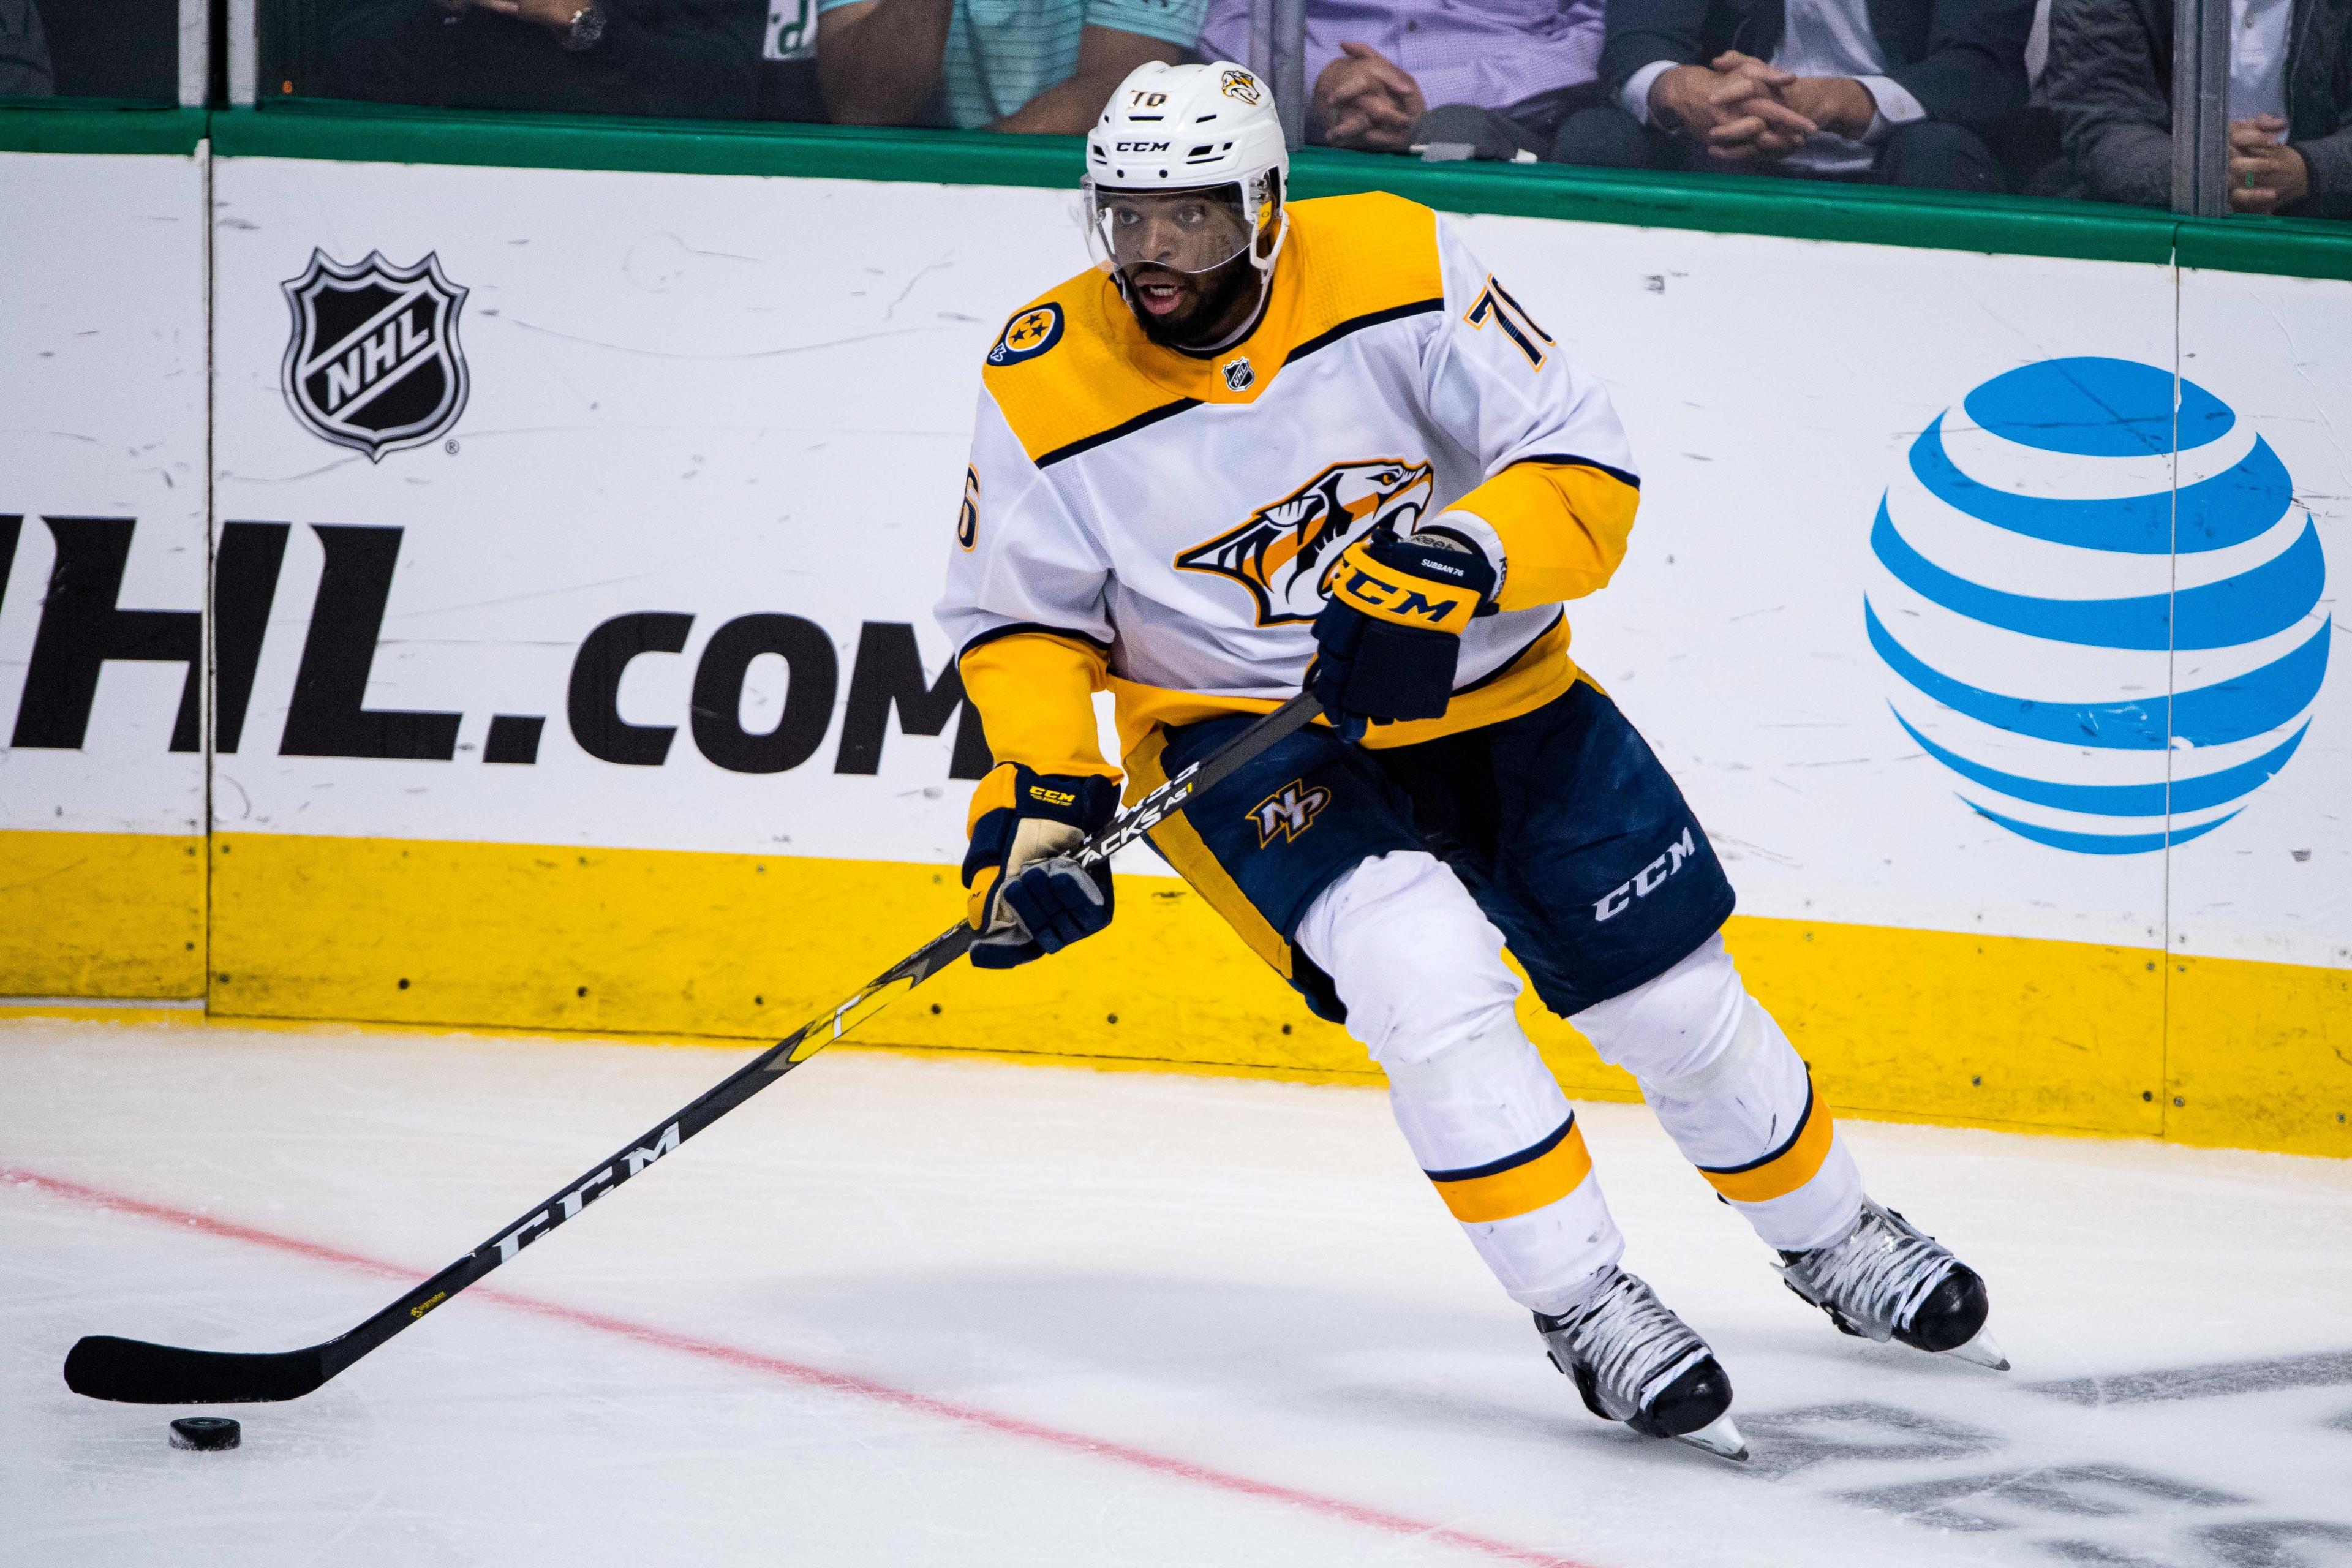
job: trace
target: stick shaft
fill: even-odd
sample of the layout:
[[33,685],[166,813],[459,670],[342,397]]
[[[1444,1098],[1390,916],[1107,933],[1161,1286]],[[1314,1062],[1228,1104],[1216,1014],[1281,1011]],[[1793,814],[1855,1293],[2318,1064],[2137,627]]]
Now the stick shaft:
[[[96,1336],[79,1342],[68,1360],[67,1381],[78,1393],[138,1403],[203,1403],[299,1397],[331,1378],[615,1189],[968,952],[975,933],[959,921],[824,1015],[812,1020],[467,1253],[341,1337],[303,1351],[247,1356],[194,1352]],[[1087,865],[1105,860],[1309,721],[1318,709],[1303,693],[1260,718],[1223,748],[1158,787],[1089,837],[1076,856]]]

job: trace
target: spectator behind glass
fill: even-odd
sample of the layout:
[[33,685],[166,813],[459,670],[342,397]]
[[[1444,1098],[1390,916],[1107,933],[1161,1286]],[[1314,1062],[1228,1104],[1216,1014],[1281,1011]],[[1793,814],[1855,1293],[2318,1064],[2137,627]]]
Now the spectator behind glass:
[[[2352,216],[2352,57],[2347,32],[2352,0],[2231,0],[2229,194],[2232,211],[2340,218]],[[2043,93],[2060,114],[2065,160],[2074,182],[2067,193],[2161,207],[2170,203],[2173,6],[2169,0],[2054,0]]]
[[47,98],[54,93],[54,76],[38,12],[31,0],[0,0],[0,98]]
[[326,36],[325,89],[331,96],[456,108],[526,110],[696,118],[745,118],[756,112],[764,0],[346,0]]
[[2028,95],[2024,55],[2034,0],[1610,0],[1601,75],[1609,101],[1571,119],[1555,151],[1562,162],[1621,167],[1706,168],[1962,190],[1998,191],[2006,182],[1985,137]]
[[[1308,140],[1335,146],[1389,152],[1435,142],[1469,142],[1484,155],[1507,158],[1517,150],[1543,156],[1567,117],[1598,100],[1597,69],[1603,38],[1601,0],[1305,0],[1306,75],[1313,89],[1308,117]],[[1248,58],[1251,0],[1212,0],[1197,49],[1205,58]]]
[[933,126],[1074,135],[1094,125],[1111,92],[1130,71],[1148,61],[1178,62],[1198,30],[1203,0],[820,0],[817,47],[821,83],[829,117],[837,123]]

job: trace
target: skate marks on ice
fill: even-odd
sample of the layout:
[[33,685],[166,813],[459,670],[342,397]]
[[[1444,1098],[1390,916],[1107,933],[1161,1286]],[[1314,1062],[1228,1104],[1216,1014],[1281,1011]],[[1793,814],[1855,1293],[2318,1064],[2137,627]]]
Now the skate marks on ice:
[[2284,1389],[2352,1384],[2352,1351],[2267,1360],[2241,1362],[2124,1375],[2095,1376],[2029,1385],[2036,1392],[2090,1407],[2176,1401]]
[[[2031,1419],[2010,1432],[1874,1400],[1853,1400],[1749,1415],[1742,1419],[1753,1448],[1752,1475],[1808,1488],[1827,1500],[1892,1515],[1919,1528],[1956,1535],[2010,1535],[2030,1552],[2056,1561],[2130,1568],[2324,1568],[2352,1564],[2352,1520],[2298,1517],[2320,1499],[2243,1484],[2223,1485],[2139,1460],[2093,1457],[2104,1442],[2138,1454],[2147,1435],[2131,1423],[2063,1442],[2082,1456],[2062,1462],[2018,1462],[2019,1437],[2035,1425]],[[2352,1351],[2021,1384],[2014,1390],[2093,1412],[2335,1388],[2352,1383]],[[2312,1419],[2306,1400],[2231,1408],[2235,1422],[2196,1412],[2200,1441],[2226,1441],[2231,1425],[2275,1424],[2277,1437],[2292,1441],[2300,1426],[2312,1445],[2343,1445],[2338,1471],[2352,1467],[2352,1410]],[[2352,1499],[2339,1493],[2331,1499],[2339,1510]]]

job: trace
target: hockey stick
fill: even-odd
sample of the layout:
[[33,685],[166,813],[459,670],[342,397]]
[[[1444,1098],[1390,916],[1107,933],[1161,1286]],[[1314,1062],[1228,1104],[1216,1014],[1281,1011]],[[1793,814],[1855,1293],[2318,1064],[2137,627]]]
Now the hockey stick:
[[[805,1025],[533,1210],[353,1329],[331,1340],[304,1349],[271,1353],[223,1353],[165,1346],[110,1336],[85,1336],[65,1359],[64,1378],[72,1391],[94,1398],[154,1405],[285,1401],[308,1394],[632,1177],[967,952],[974,936],[970,926],[960,921],[834,1009]],[[1309,721],[1318,710],[1313,698],[1302,693],[1261,718],[1217,752],[1167,781],[1089,837],[1076,855],[1090,866],[1108,858]]]

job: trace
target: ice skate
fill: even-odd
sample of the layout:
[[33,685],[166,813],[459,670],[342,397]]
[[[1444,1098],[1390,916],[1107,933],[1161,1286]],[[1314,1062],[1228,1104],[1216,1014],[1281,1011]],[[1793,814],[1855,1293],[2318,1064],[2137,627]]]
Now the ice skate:
[[1990,1303],[1984,1281],[1948,1250],[1896,1214],[1866,1198],[1853,1227],[1838,1240],[1807,1252],[1781,1252],[1781,1274],[1790,1291],[1823,1310],[1843,1332],[1884,1342],[1891,1339],[1929,1353],[1945,1353],[2001,1372],[2011,1364],[1985,1330]]
[[1622,1421],[1645,1436],[1675,1438],[1727,1459],[1746,1460],[1746,1443],[1727,1414],[1733,1393],[1727,1374],[1704,1341],[1658,1299],[1649,1285],[1614,1266],[1597,1292],[1584,1306],[1564,1316],[1534,1315],[1554,1366],[1573,1380],[1587,1407],[1603,1419]]

